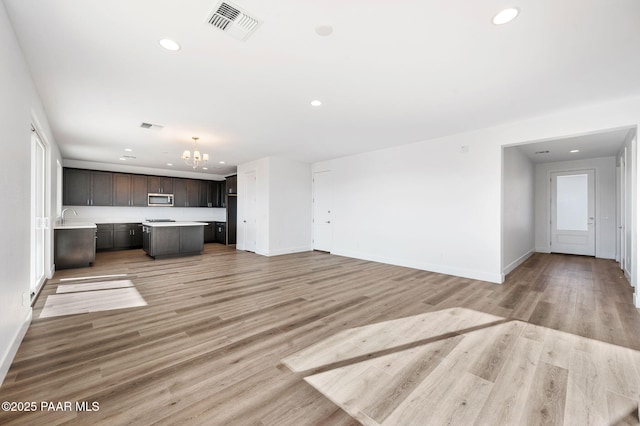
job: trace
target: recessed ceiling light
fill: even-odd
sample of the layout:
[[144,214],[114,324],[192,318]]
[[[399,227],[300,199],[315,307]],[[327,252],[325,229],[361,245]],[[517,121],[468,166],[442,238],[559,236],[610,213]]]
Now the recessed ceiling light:
[[171,163],[166,163],[167,166],[173,166],[173,164]]
[[124,150],[127,152],[132,152],[132,149],[130,148],[125,148]]
[[328,36],[332,34],[333,30],[332,26],[328,25],[327,25],[316,26],[315,31],[316,33],[321,36]]
[[181,49],[181,46],[176,42],[170,39],[162,39],[158,41],[160,45],[167,50],[173,51],[177,51]]
[[202,167],[202,170],[208,170],[208,168],[206,167]]
[[225,161],[219,161],[219,164],[225,164]]
[[571,150],[568,152],[573,153],[577,153],[581,151],[577,149],[573,149],[575,150]]
[[322,104],[323,103],[319,100],[314,100],[310,102],[311,105],[315,107],[321,106]]
[[508,8],[501,11],[495,15],[492,21],[494,25],[502,25],[510,22],[518,16],[519,12],[518,8]]
[[120,157],[119,160],[126,161],[126,158],[124,157]]

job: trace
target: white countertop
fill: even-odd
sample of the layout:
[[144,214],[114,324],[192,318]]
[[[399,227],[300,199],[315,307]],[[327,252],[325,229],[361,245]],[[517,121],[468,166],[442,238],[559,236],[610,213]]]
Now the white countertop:
[[97,228],[96,224],[94,223],[82,222],[72,222],[70,223],[60,224],[54,226],[54,229],[89,229],[93,228],[93,229]]
[[[146,219],[104,219],[88,218],[86,222],[82,221],[74,222],[73,219],[69,220],[64,226],[67,227],[78,224],[83,225],[91,223],[100,224],[110,224],[133,223],[146,223]],[[189,218],[184,220],[184,222],[215,222],[226,223],[226,220],[199,219],[193,219]]]
[[153,227],[170,227],[191,226],[205,226],[207,223],[201,222],[176,221],[178,222],[142,222],[143,225]]

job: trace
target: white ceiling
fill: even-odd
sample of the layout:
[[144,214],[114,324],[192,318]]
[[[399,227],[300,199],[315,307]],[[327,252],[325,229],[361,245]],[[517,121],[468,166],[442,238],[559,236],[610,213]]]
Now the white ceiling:
[[[612,157],[617,155],[621,150],[626,138],[630,131],[635,133],[635,129],[624,128],[619,129],[572,137],[544,141],[516,146],[534,163],[545,163],[585,159],[589,158]],[[570,152],[574,150],[578,150],[578,152]]]
[[[241,42],[204,22],[218,0],[163,1],[153,0],[4,0],[51,124],[53,134],[65,158],[120,164],[124,148],[132,148],[135,158],[127,164],[151,167],[190,170],[179,159],[182,150],[192,148],[191,136],[199,136],[202,151],[232,166],[270,155],[312,162],[451,134],[517,120],[572,106],[640,93],[640,1],[567,0],[505,1],[434,0],[390,1],[232,0],[264,22],[246,42]],[[494,14],[506,6],[517,6],[522,12],[514,21],[501,27],[490,23]],[[182,45],[180,52],[169,52],[158,46],[159,38],[172,38]],[[333,34],[322,38],[313,31],[319,25],[333,25]],[[140,129],[141,121],[165,126],[161,131]],[[210,168],[209,173],[230,174],[234,168]],[[319,98],[324,104],[316,108],[308,103]]]

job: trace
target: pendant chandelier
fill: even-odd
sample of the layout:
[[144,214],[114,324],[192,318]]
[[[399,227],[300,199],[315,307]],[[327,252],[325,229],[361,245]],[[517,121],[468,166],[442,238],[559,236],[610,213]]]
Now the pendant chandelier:
[[197,142],[200,137],[191,137],[194,141],[194,145],[193,156],[189,150],[184,151],[181,158],[185,161],[186,164],[190,166],[195,170],[199,165],[204,164],[210,159],[207,153],[201,155],[200,151],[197,148]]

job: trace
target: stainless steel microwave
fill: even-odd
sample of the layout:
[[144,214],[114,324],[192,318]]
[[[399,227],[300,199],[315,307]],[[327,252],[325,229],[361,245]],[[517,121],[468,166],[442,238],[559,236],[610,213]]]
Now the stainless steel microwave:
[[148,206],[174,206],[174,195],[172,194],[148,193]]

